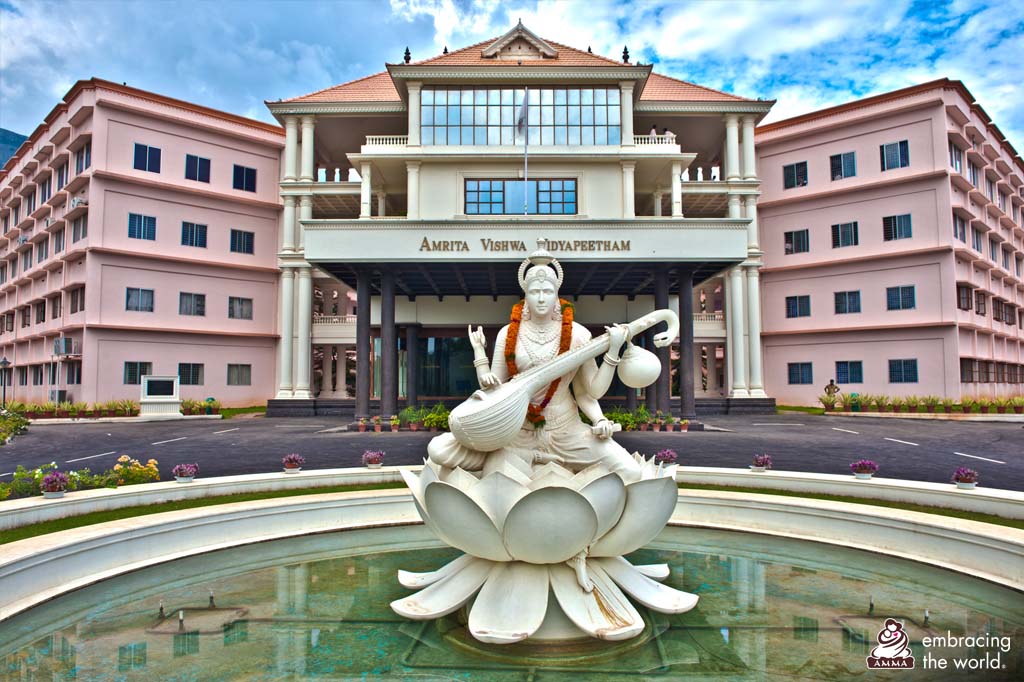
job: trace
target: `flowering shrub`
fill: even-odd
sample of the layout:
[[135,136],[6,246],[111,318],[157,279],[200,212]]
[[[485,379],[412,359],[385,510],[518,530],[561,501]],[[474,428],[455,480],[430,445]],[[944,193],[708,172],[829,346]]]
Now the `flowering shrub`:
[[664,449],[657,452],[655,456],[656,463],[673,464],[677,462],[678,455],[673,449]]
[[172,474],[176,477],[183,478],[191,478],[197,476],[199,469],[198,464],[195,463],[191,464],[185,463],[176,465],[172,470]]
[[15,436],[27,431],[29,421],[22,414],[11,409],[0,410],[0,445],[2,445]]
[[157,466],[158,461],[150,458],[144,466],[139,460],[131,458],[126,454],[118,458],[118,463],[113,467],[113,471],[117,478],[117,485],[125,485],[159,481],[160,477]]
[[67,490],[69,485],[69,477],[61,471],[51,471],[42,478],[40,486],[42,492],[57,492]]
[[382,462],[385,456],[385,451],[379,450],[365,450],[362,456],[362,461],[363,465],[374,464],[378,464]]
[[978,481],[979,475],[977,471],[966,467],[958,467],[954,473],[952,480],[953,482],[968,483],[975,483]]
[[772,468],[772,459],[770,455],[766,454],[755,454],[753,458],[752,465],[755,467],[763,467],[767,469]]
[[879,465],[874,461],[866,459],[861,459],[850,464],[851,470],[855,473],[868,473],[873,474],[878,471]]
[[306,463],[305,458],[298,454],[293,453],[285,456],[282,460],[282,464],[287,468],[293,468],[300,467]]

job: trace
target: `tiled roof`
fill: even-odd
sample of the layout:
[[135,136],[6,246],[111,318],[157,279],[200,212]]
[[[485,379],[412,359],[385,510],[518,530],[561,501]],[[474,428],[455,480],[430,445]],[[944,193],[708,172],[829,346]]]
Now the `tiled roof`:
[[324,89],[313,93],[283,101],[292,103],[313,102],[399,102],[401,99],[389,74],[385,71]]
[[666,76],[652,72],[649,77],[641,95],[641,101],[717,101],[721,102],[748,101],[752,100]]
[[[544,40],[558,51],[557,58],[531,59],[523,59],[521,66],[528,67],[623,66],[622,62],[583,51],[551,41]],[[464,48],[424,60],[411,63],[415,65],[448,66],[478,66],[511,65],[510,61],[482,57],[482,50],[500,38],[493,38]]]

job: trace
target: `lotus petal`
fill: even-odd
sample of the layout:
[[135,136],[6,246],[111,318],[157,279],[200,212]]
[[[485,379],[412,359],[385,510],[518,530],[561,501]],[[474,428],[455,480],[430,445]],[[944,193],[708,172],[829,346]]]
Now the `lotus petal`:
[[590,549],[590,556],[619,556],[634,551],[648,543],[662,531],[675,509],[678,498],[678,489],[674,479],[669,478],[643,480],[626,485],[626,505],[617,525],[595,543]]
[[611,472],[607,466],[600,462],[597,462],[587,467],[574,475],[570,485],[577,490],[581,490],[594,481]]
[[488,561],[474,558],[472,562],[462,570],[427,587],[421,591],[402,599],[391,602],[390,606],[398,614],[414,620],[426,620],[438,618],[453,612],[465,604],[481,588],[495,563]]
[[449,544],[471,555],[495,561],[508,561],[512,559],[502,544],[502,537],[488,516],[467,494],[455,487],[442,481],[435,481],[426,487],[425,494],[426,510],[437,530],[440,538]]
[[547,612],[549,589],[547,567],[521,562],[495,564],[473,604],[468,623],[471,634],[480,641],[496,644],[512,643],[524,640],[539,629]]
[[633,566],[637,571],[651,579],[658,580],[662,580],[666,578],[670,575],[670,569],[668,564],[650,564],[648,565],[635,565]]
[[600,567],[593,563],[588,563],[589,574],[594,583],[594,590],[586,593],[579,585],[574,571],[564,564],[548,566],[551,586],[557,600],[566,616],[579,628],[594,637],[607,640],[623,640],[638,635],[644,628],[644,623],[640,615],[621,591]]
[[456,467],[445,474],[442,478],[443,481],[464,491],[468,491],[479,482],[478,478],[460,467]]
[[420,589],[450,576],[462,570],[476,559],[468,554],[463,554],[454,560],[434,571],[421,573],[399,570],[398,577],[400,584],[411,589]]
[[549,462],[535,471],[529,484],[530,490],[537,490],[542,488],[559,486],[568,487],[572,487],[573,474],[560,465],[554,462]]
[[424,503],[423,498],[423,486],[424,488],[423,474],[417,475],[417,473],[403,467],[399,471],[404,481],[421,507]]
[[597,528],[597,516],[587,499],[577,492],[567,487],[549,487],[532,492],[517,502],[508,514],[502,535],[506,549],[516,560],[539,564],[561,563],[580,553],[593,541]]
[[658,583],[645,576],[621,557],[593,559],[587,566],[591,567],[596,563],[627,593],[644,606],[664,613],[677,614],[687,612],[696,606],[699,597]]
[[494,473],[500,473],[516,481],[524,486],[529,486],[531,480],[532,470],[531,465],[517,457],[501,458],[497,467],[493,468],[484,467],[487,474]]
[[598,524],[595,537],[601,537],[611,529],[619,520],[622,514],[626,500],[624,484],[620,476],[614,473],[608,473],[603,476],[589,483],[580,492],[589,502],[597,514]]
[[529,493],[530,489],[501,473],[496,472],[487,475],[471,488],[466,491],[469,496],[489,517],[499,531],[503,529],[508,512],[518,501]]

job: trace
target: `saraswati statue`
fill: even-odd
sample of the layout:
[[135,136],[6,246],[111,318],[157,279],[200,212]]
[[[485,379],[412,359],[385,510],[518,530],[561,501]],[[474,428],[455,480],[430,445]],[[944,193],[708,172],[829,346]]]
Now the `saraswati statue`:
[[678,501],[674,466],[664,466],[627,451],[612,438],[619,426],[606,419],[599,404],[617,373],[624,384],[636,388],[651,385],[662,371],[658,357],[629,343],[633,336],[664,321],[668,328],[654,335],[655,346],[668,346],[678,334],[678,318],[671,310],[658,310],[627,324],[616,324],[596,338],[574,320],[573,304],[558,297],[564,271],[540,241],[540,248],[522,262],[517,276],[525,298],[512,308],[509,324],[500,330],[490,363],[482,328],[468,330],[480,389],[449,414],[450,431],[431,440],[427,459],[420,475],[402,471],[422,519],[440,538],[466,554],[431,573],[399,572],[401,583],[420,592],[392,603],[393,610],[412,619],[432,619],[463,609],[471,635],[484,642],[501,643],[530,640],[562,640],[588,636],[612,640],[634,637],[644,629],[644,620],[626,594],[645,607],[678,614],[696,606],[697,596],[657,583],[669,574],[667,565],[634,566],[622,557],[654,539],[668,521]]

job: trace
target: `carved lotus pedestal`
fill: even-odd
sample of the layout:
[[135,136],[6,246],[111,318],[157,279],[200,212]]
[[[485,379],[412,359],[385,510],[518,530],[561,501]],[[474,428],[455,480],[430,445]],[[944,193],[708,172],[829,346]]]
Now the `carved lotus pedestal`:
[[399,572],[400,583],[419,592],[390,604],[396,613],[414,620],[436,619],[465,608],[469,632],[479,641],[500,644],[524,641],[558,641],[589,636],[612,641],[635,637],[644,630],[645,623],[633,602],[664,613],[684,613],[695,606],[699,597],[658,583],[670,573],[667,564],[634,566],[621,557],[649,543],[664,527],[676,506],[675,466],[663,466],[634,455],[642,470],[641,479],[628,483],[598,463],[576,474],[553,462],[529,473],[511,465],[480,478],[460,469],[443,470],[428,462],[419,475],[402,471],[424,523],[442,540],[466,553],[436,571],[424,573]]

